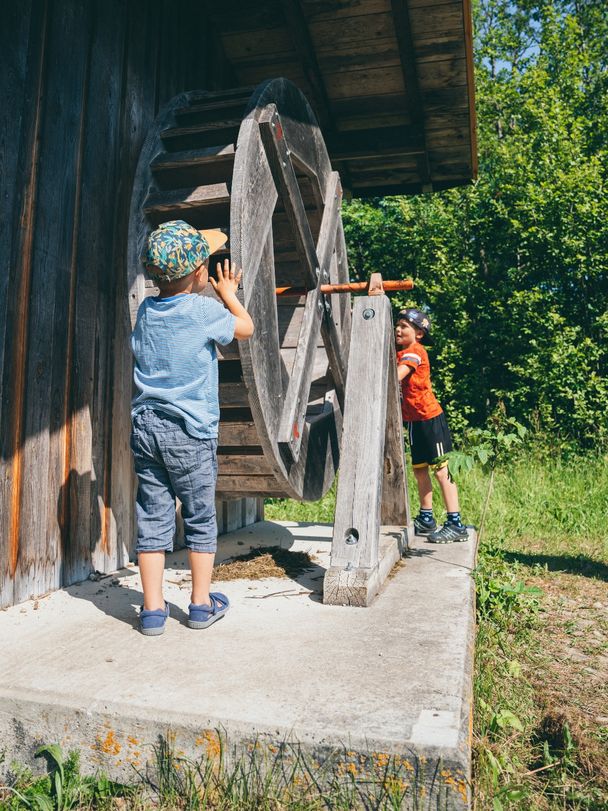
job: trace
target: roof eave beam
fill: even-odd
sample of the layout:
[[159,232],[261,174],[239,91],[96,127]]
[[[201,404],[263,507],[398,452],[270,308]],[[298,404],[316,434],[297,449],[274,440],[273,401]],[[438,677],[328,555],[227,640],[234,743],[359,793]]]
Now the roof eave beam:
[[408,101],[408,108],[411,116],[413,133],[420,141],[424,148],[418,162],[422,191],[432,191],[432,180],[426,142],[424,104],[417,72],[409,11],[408,0],[390,0],[395,24],[395,28],[406,94]]

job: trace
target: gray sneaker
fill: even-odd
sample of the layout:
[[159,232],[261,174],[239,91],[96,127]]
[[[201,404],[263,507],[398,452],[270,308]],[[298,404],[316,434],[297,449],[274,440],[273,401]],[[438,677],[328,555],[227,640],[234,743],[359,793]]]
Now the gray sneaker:
[[469,540],[469,536],[466,526],[458,526],[449,522],[445,522],[443,526],[438,530],[429,534],[427,539],[429,543],[444,544],[458,542],[465,542]]
[[437,522],[433,519],[430,521],[426,521],[421,518],[419,514],[413,520],[415,534],[421,536],[426,536],[435,531],[437,527]]

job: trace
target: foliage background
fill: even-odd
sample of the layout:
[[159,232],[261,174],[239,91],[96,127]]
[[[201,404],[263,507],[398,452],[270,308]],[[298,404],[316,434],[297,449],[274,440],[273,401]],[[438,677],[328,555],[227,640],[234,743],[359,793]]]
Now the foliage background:
[[608,126],[608,3],[602,0],[477,0],[474,6],[477,110],[480,171],[476,182],[464,187],[430,195],[353,201],[345,207],[344,217],[353,277],[364,278],[375,269],[388,279],[411,277],[417,282],[414,292],[393,298],[394,307],[415,304],[428,309],[434,325],[434,345],[431,354],[435,387],[457,434],[470,425],[483,427],[498,407],[528,426],[548,444],[593,447],[608,445],[608,345],[608,195],[606,190]]

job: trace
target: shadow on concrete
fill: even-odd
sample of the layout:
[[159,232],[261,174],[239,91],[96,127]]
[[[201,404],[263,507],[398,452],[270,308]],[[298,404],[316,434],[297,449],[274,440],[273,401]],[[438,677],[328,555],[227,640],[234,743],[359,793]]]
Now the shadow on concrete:
[[[67,593],[78,599],[88,600],[101,612],[138,630],[139,626],[138,613],[143,603],[143,594],[140,588],[133,588],[133,580],[139,575],[136,569],[124,568],[110,575],[93,575],[88,579],[66,588]],[[271,537],[262,532],[251,533],[248,527],[219,537],[216,565],[226,563],[257,548],[267,548],[279,566],[283,566],[285,562],[285,553],[290,551],[298,538],[287,529],[273,524]],[[291,568],[284,582],[284,592],[300,589],[310,591],[309,598],[315,602],[322,602],[323,580],[326,568],[313,559],[309,565]],[[181,587],[189,584],[189,569],[186,549],[180,549],[166,555],[165,580]],[[169,598],[170,616],[185,625],[189,615]],[[221,590],[230,593],[229,581],[221,581],[221,569],[214,572],[214,582],[221,583]],[[262,577],[251,582],[263,582]],[[257,599],[264,599],[262,595]]]
[[[113,618],[130,626],[135,630],[139,630],[139,609],[143,604],[143,595],[141,590],[135,589],[127,584],[127,580],[134,578],[134,571],[127,569],[123,569],[108,576],[104,576],[98,581],[87,580],[63,589],[72,597],[89,601],[100,611]],[[187,613],[169,599],[170,616],[185,624],[188,618]]]
[[562,572],[608,581],[608,565],[584,555],[575,556],[565,555],[552,555],[528,553],[506,551],[502,553],[504,559],[509,562],[515,562],[530,566],[537,566],[546,567],[549,571]]
[[412,557],[432,557],[435,562],[440,563],[460,569],[465,569],[471,572],[474,572],[474,567],[467,566],[462,563],[444,559],[438,556],[444,547],[430,544],[429,543],[428,548],[415,547],[409,546],[405,556],[406,559]]

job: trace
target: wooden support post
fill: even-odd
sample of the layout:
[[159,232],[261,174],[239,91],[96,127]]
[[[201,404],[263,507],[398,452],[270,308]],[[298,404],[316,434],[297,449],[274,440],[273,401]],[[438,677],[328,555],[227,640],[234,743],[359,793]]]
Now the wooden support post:
[[[341,461],[330,566],[324,578],[324,602],[330,604],[368,606],[404,550],[409,518],[404,454],[390,303],[385,295],[358,298],[354,304],[341,450]],[[385,522],[397,526],[382,527]]]

